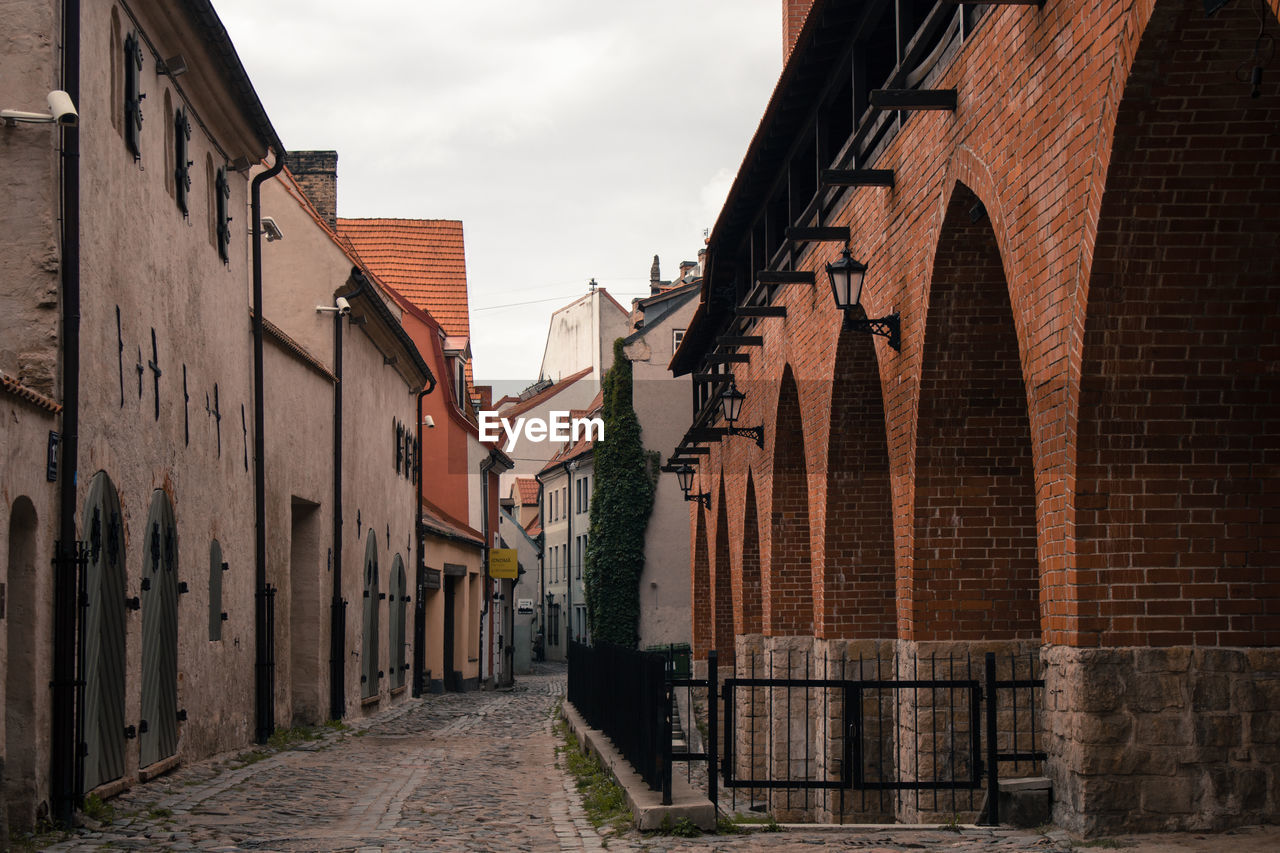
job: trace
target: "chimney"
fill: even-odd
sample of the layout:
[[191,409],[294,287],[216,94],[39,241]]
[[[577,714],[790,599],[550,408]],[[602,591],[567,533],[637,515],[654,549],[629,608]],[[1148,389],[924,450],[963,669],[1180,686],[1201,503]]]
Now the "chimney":
[[784,65],[794,49],[795,43],[809,13],[814,0],[783,0],[783,37]]
[[655,253],[650,272],[650,296],[655,295],[662,291],[662,283],[660,277],[660,267],[659,256]]
[[337,151],[291,151],[288,156],[288,168],[308,199],[331,229],[336,230],[336,167],[338,156]]

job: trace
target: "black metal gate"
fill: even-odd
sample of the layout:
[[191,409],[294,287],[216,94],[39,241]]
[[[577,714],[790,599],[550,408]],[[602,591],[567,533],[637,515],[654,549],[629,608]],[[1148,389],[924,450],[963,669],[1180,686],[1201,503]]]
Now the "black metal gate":
[[[724,711],[724,741],[720,771],[724,788],[735,791],[840,791],[840,813],[845,813],[845,792],[862,792],[862,807],[854,811],[892,814],[885,792],[915,792],[917,807],[929,808],[920,795],[933,791],[933,811],[963,812],[977,809],[977,803],[957,799],[957,792],[998,789],[1000,763],[1029,764],[1033,773],[1047,757],[1040,748],[1036,707],[1043,707],[1043,679],[1037,676],[1035,659],[1008,656],[1009,678],[998,679],[996,654],[987,652],[981,681],[967,659],[913,661],[905,678],[894,661],[886,678],[882,660],[856,662],[856,676],[872,672],[875,677],[749,677],[725,679],[721,688]],[[981,821],[993,824],[999,822],[998,797],[991,797]],[[945,677],[918,677],[927,662],[930,676],[937,676],[941,664]],[[950,804],[939,800],[940,792],[950,792]],[[796,669],[788,659],[785,669],[790,674]],[[1030,677],[1018,678],[1020,668]]]

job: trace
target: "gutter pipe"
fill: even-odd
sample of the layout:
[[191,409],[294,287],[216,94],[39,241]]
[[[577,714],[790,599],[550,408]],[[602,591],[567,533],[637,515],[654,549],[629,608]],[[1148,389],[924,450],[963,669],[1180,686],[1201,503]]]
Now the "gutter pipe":
[[268,600],[275,592],[268,586],[266,570],[264,376],[263,337],[263,300],[261,222],[261,185],[278,174],[284,169],[286,152],[277,139],[274,146],[275,156],[273,165],[253,178],[250,184],[252,259],[254,407],[254,471],[255,555],[255,658],[256,735],[258,743],[265,743],[275,729],[274,710],[274,649],[273,622],[268,613]]
[[425,690],[425,569],[425,537],[426,531],[422,518],[422,505],[424,493],[424,476],[422,432],[423,426],[423,399],[436,388],[436,379],[429,374],[427,387],[417,393],[416,458],[416,475],[417,481],[416,500],[413,516],[416,552],[415,561],[415,600],[413,638],[413,675],[411,696],[421,697]]
[[[62,380],[63,404],[60,439],[59,522],[54,564],[53,675],[51,706],[51,794],[54,817],[61,825],[69,827],[83,795],[83,757],[80,753],[83,701],[77,669],[77,636],[82,629],[78,598],[81,559],[77,539],[76,514],[78,463],[80,340],[80,135],[76,125],[61,125],[61,272]],[[62,7],[62,88],[76,105],[80,100],[81,9],[79,0],[64,0]]]
[[343,315],[337,312],[334,316],[334,368],[335,372],[333,426],[333,468],[332,563],[333,572],[330,629],[330,719],[341,720],[345,712],[345,610],[347,602],[342,597],[343,453]]

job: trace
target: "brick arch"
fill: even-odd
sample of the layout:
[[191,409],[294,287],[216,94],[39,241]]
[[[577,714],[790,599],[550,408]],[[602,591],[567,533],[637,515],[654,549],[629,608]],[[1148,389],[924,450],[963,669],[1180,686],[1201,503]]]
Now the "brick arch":
[[872,335],[844,331],[838,341],[834,365],[828,445],[824,559],[815,603],[816,635],[823,638],[880,638],[894,635],[895,574],[892,493],[882,390]]
[[713,627],[711,633],[711,647],[718,651],[720,666],[733,664],[734,635],[731,567],[725,485],[722,471],[720,478],[716,504],[715,555],[711,583],[714,596],[713,609]]
[[[1280,286],[1280,166],[1274,147],[1275,120],[1280,113],[1280,83],[1269,73],[1256,100],[1234,73],[1251,54],[1258,29],[1257,5],[1234,3],[1207,19],[1200,4],[1157,4],[1146,24],[1119,102],[1086,295],[1075,428],[1073,596],[1061,625],[1064,641],[1076,645],[1280,645],[1280,546],[1275,545],[1280,527],[1280,373],[1275,372],[1280,336],[1274,321]],[[1193,53],[1167,50],[1170,43],[1201,45]],[[1274,13],[1267,22],[1269,33],[1279,29]]]
[[735,627],[737,634],[758,634],[762,632],[762,586],[760,552],[760,535],[757,504],[753,477],[748,471],[746,484],[743,523],[742,553],[735,587],[736,597],[735,614],[737,618]]
[[770,530],[770,552],[767,570],[763,573],[764,595],[762,618],[764,633],[771,636],[803,636],[812,634],[814,625],[809,512],[809,487],[805,449],[804,424],[796,382],[789,365],[783,371],[780,383],[774,437]]
[[1036,505],[1028,408],[1007,283],[997,241],[988,216],[977,207],[979,199],[965,184],[957,184],[951,196],[935,253],[920,380],[914,500],[914,552],[903,582],[899,629],[913,640],[997,640],[1037,638],[1039,629]]
[[701,507],[694,503],[695,521],[693,527],[694,540],[692,549],[691,596],[693,611],[692,638],[692,654],[697,659],[705,659],[711,644],[713,635],[710,572],[708,546],[703,512]]

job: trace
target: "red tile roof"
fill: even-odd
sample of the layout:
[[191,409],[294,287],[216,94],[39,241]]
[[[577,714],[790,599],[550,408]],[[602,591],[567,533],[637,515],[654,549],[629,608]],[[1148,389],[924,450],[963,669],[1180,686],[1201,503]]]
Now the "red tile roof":
[[469,311],[462,221],[453,220],[379,219],[350,219],[338,218],[337,232],[382,281],[431,314],[449,336],[469,337]]
[[520,505],[524,506],[537,505],[539,487],[536,479],[520,477],[516,479],[515,483],[518,489]]

